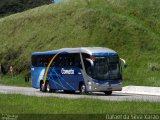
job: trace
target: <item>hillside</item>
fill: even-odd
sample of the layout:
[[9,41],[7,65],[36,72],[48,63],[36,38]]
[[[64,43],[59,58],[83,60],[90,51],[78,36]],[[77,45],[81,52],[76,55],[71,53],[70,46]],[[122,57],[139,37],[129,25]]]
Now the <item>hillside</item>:
[[89,0],[74,0],[64,0],[66,1],[61,3],[55,4],[47,5],[20,13],[7,17],[0,19],[0,60],[6,67],[12,64],[16,68],[17,72],[22,72],[29,68],[30,64],[30,57],[32,52],[37,51],[43,51],[56,49],[66,47],[93,46],[99,46],[112,48],[118,52],[120,56],[128,61],[129,66],[124,72],[124,76],[125,84],[144,85],[156,86],[160,86],[160,57],[159,53],[160,49],[160,1],[158,0]]
[[9,15],[15,13],[23,11],[29,9],[40,6],[42,6],[42,5],[51,3],[50,0],[0,0],[0,17]]

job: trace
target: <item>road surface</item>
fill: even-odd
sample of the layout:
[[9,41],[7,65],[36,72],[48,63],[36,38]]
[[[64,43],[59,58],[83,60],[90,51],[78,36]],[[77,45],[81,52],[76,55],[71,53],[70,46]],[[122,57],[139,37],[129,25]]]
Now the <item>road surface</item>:
[[104,100],[115,101],[145,101],[156,102],[160,102],[160,96],[152,95],[143,95],[135,94],[131,94],[120,92],[113,92],[113,94],[109,96],[106,96],[102,93],[94,93],[86,95],[81,95],[77,93],[73,94],[66,94],[62,92],[52,93],[43,93],[36,89],[28,87],[20,87],[8,86],[0,85],[0,94],[18,94],[31,96],[44,97],[56,97],[70,99],[79,99],[83,98],[96,99]]

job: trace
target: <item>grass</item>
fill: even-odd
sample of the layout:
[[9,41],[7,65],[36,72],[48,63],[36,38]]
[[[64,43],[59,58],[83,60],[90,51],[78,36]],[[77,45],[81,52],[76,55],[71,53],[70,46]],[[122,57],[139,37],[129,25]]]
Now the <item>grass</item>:
[[9,76],[4,76],[0,78],[0,84],[7,85],[17,86],[30,87],[31,85],[31,81],[27,82],[25,82],[25,79],[23,75],[13,76],[14,77],[7,75]]
[[17,73],[24,71],[30,66],[30,57],[32,52],[39,51],[45,51],[67,47],[94,46],[98,46],[107,47],[116,50],[122,58],[126,59],[129,65],[127,69],[123,71],[124,79],[124,85],[133,85],[160,86],[160,58],[159,53],[160,49],[159,44],[160,46],[160,6],[160,0],[88,0],[65,0],[64,2],[56,4],[47,5],[3,18],[0,19],[0,62],[8,68],[8,66],[13,65],[16,69]]
[[[137,114],[159,114],[160,110],[160,108],[159,103],[143,102],[121,102],[105,101],[101,100],[85,99],[76,99],[70,100],[72,99],[66,99],[50,97],[35,97],[19,95],[8,95],[0,94],[0,99],[1,97],[0,104],[0,114],[23,115],[20,117],[27,117],[27,115],[31,117],[37,117],[36,119],[43,117],[41,116],[46,117],[50,115],[53,117],[60,117],[60,115],[72,115],[67,117],[78,119],[82,118],[78,116],[86,117],[84,115],[89,118],[93,118],[95,117],[99,118],[104,119],[106,114],[128,114],[132,115]],[[55,114],[55,116],[51,115]]]

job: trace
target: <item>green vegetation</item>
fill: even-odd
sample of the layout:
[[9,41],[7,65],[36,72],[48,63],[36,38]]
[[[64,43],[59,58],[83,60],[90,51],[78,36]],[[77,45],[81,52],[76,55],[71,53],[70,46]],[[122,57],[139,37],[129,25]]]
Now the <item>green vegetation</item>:
[[46,5],[44,6],[13,15],[0,19],[0,62],[7,67],[12,64],[15,68],[17,73],[20,73],[29,69],[30,63],[30,57],[32,52],[39,51],[45,51],[67,47],[94,46],[99,46],[111,48],[117,51],[121,57],[127,60],[129,66],[124,72],[124,81],[125,85],[139,85],[156,86],[160,86],[160,57],[159,53],[160,49],[160,6],[160,0],[84,0],[65,0],[64,2],[57,4]]
[[[160,108],[159,103],[141,102],[117,102],[107,101],[88,99],[72,99],[74,100],[67,99],[48,97],[35,97],[19,95],[7,95],[1,94],[0,97],[1,97],[0,108],[0,113],[5,114],[12,114],[16,115],[23,114],[34,116],[34,114],[42,114],[41,116],[45,117],[46,114],[60,114],[58,115],[65,114],[73,114],[72,118],[75,114],[81,115],[92,115],[96,115],[103,114],[99,117],[104,120],[106,114],[159,114]],[[76,118],[77,120],[81,117],[77,116]],[[91,119],[93,117],[91,116],[87,116]],[[40,117],[39,115],[36,117]]]
[[40,6],[42,5],[51,3],[50,0],[0,0],[0,17],[3,16],[9,15],[15,13],[23,11],[29,9]]
[[3,77],[0,77],[0,84],[6,85],[19,86],[30,87],[31,85],[31,81],[29,82],[25,82],[25,80],[24,75],[20,74],[22,75],[13,76],[13,77],[8,75]]

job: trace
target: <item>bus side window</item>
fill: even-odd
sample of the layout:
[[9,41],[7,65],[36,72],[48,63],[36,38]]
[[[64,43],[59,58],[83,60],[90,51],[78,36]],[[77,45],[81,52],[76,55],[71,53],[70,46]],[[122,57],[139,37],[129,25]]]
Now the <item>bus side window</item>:
[[64,55],[63,62],[63,66],[66,66],[64,67],[69,66],[68,57],[67,55]]
[[39,60],[39,66],[43,66],[43,56],[38,56]]
[[74,61],[75,65],[74,63],[75,67],[77,67],[81,69],[82,69],[82,65],[80,57],[80,54],[78,53],[74,55],[76,56],[74,56],[75,58],[74,60],[75,62]]
[[63,66],[63,55],[58,55],[55,59],[55,61],[53,63],[54,66],[59,67]]
[[80,58],[80,54],[78,53],[74,53],[72,54],[66,54],[63,60],[64,62],[63,61],[64,65],[64,66],[68,67],[72,67],[70,66],[74,67],[78,67],[82,69],[81,61]]
[[45,55],[43,58],[43,66],[47,67],[49,62],[48,58],[49,57]]
[[72,54],[67,54],[69,55],[65,55],[64,60],[64,66],[67,66],[65,67],[69,66],[73,66],[73,58]]
[[33,55],[31,59],[32,59],[32,65],[35,67],[39,66],[38,65],[38,63],[37,56]]
[[85,68],[86,71],[90,71],[89,70],[91,66],[91,65],[86,59],[86,58],[90,58],[90,55],[85,53],[82,53],[82,56]]

